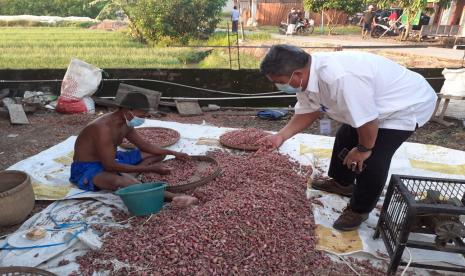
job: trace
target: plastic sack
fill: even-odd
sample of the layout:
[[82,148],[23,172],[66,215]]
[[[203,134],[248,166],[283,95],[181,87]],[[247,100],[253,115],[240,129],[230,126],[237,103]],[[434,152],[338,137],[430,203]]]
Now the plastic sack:
[[445,80],[440,93],[445,95],[456,96],[465,96],[465,69],[449,69],[445,68],[442,72],[445,78]]
[[60,96],[57,103],[56,110],[58,112],[67,114],[86,113],[95,113],[95,104],[93,100],[89,97],[85,97],[81,99],[77,100],[64,98],[65,97]]
[[278,120],[282,119],[288,115],[288,111],[286,110],[271,109],[269,110],[263,110],[258,112],[257,115],[259,118],[269,120]]
[[78,59],[72,59],[69,65],[63,80],[61,88],[61,93],[58,101],[56,111],[63,113],[91,113],[95,112],[95,105],[93,101],[90,97],[92,95],[96,92],[102,79],[102,70],[92,65]]

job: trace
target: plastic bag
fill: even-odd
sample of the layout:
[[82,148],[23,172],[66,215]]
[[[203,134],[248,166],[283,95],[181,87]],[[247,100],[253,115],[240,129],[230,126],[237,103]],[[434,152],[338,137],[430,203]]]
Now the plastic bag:
[[56,111],[63,113],[91,113],[95,112],[95,105],[93,101],[90,97],[92,95],[96,92],[102,79],[102,70],[92,65],[78,59],[72,59],[64,77],[61,88],[61,94],[58,100]]
[[95,113],[95,104],[93,100],[89,97],[85,97],[83,98],[78,100],[68,99],[60,96],[57,103],[56,110],[58,112],[67,114],[86,113]]
[[445,80],[443,86],[440,93],[445,95],[458,96],[465,96],[465,69],[447,69],[447,68],[442,71],[443,76],[444,74]]

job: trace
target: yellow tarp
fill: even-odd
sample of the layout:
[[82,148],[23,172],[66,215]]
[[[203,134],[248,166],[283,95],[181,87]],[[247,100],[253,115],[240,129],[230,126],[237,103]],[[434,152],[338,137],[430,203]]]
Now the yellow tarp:
[[71,165],[73,161],[74,151],[72,151],[67,154],[63,156],[61,156],[52,160],[56,161],[55,162],[62,164],[66,166],[70,166]]
[[414,168],[432,171],[441,173],[445,174],[464,175],[465,175],[465,164],[455,165],[453,165],[438,163],[426,161],[411,159],[409,159],[410,163],[410,165]]
[[303,144],[300,144],[299,154],[302,155],[309,153],[314,155],[315,157],[320,159],[325,158],[329,159],[330,158],[331,158],[332,153],[332,149],[324,148],[312,148],[307,146]]
[[67,186],[61,185],[51,185],[36,183],[32,183],[32,186],[34,191],[35,197],[44,200],[57,200],[65,198],[73,186],[71,184]]
[[332,252],[338,254],[342,254],[350,252],[361,251],[363,250],[363,246],[362,241],[359,235],[358,230],[343,232],[338,231],[321,225],[317,225],[315,232],[318,239],[316,249],[321,250]]

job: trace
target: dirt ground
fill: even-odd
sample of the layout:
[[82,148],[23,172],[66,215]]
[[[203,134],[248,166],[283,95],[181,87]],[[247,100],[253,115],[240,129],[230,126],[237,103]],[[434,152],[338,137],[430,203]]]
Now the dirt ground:
[[[77,135],[85,125],[105,112],[109,112],[105,109],[101,109],[96,114],[64,115],[46,111],[36,113],[28,118],[32,124],[23,126],[12,126],[7,119],[0,118],[0,170],[5,170],[10,166],[24,159],[34,155],[59,143],[72,135]],[[201,116],[189,117],[181,117],[175,113],[169,113],[162,117],[154,117],[154,119],[199,124],[206,123],[217,126],[242,128],[253,127],[273,131],[277,131],[287,123],[289,118],[278,121],[269,121],[260,119],[255,116],[256,111],[235,111],[227,110],[223,111],[208,112]],[[455,126],[448,128],[433,122],[427,124],[416,132],[408,141],[414,142],[437,145],[460,150],[465,150],[465,128],[460,121],[455,121]],[[37,213],[51,203],[46,201],[36,201],[36,206],[31,214]],[[319,134],[319,123],[315,122],[305,133]],[[10,233],[16,230],[18,226],[0,228],[0,236]],[[332,120],[332,136],[337,131],[338,123]]]
[[[77,135],[85,125],[107,110],[100,110],[96,114],[64,115],[45,111],[40,113],[36,112],[33,116],[29,116],[30,125],[18,126],[10,125],[8,120],[0,118],[0,170],[3,170],[16,163],[26,158],[36,154],[64,140],[72,135]],[[169,113],[165,116],[156,119],[189,123],[200,124],[204,122],[210,124],[218,126],[243,128],[248,127],[261,128],[267,130],[277,131],[287,123],[288,119],[277,121],[268,121],[257,118],[254,111],[230,111],[224,111],[208,112],[201,116],[189,117],[181,117],[175,113]],[[417,130],[415,134],[408,140],[414,142],[437,145],[460,150],[465,150],[465,129],[460,121],[455,121],[455,126],[451,127],[446,127],[436,123],[432,122]],[[319,134],[319,123],[315,122],[305,133]],[[338,123],[333,121],[332,135],[334,135],[337,129]]]
[[[387,37],[379,39],[375,39],[371,38],[367,40],[361,40],[360,35],[350,34],[346,35],[334,35],[330,36],[324,35],[308,37],[302,36],[297,36],[281,38],[273,38],[265,42],[249,41],[242,43],[248,46],[259,46],[262,44],[272,45],[282,43],[290,43],[297,46],[304,47],[334,47],[337,45],[354,45],[361,46],[365,45],[370,46],[393,45],[399,44],[399,46],[414,45],[433,47],[442,47],[440,41],[405,41],[401,42],[397,39],[393,37]],[[365,51],[380,55],[395,61],[400,64],[409,68],[457,68],[462,66],[463,60],[437,57],[433,54],[429,56],[420,54],[414,54],[417,52],[414,48],[410,49],[410,53],[404,52],[399,52],[399,49],[380,48],[378,49],[360,48],[358,49],[346,49],[353,51]],[[241,50],[258,58],[263,58],[268,49],[243,49]],[[330,48],[314,48],[307,51],[312,52],[321,52],[334,51]],[[446,41],[444,43],[450,43]]]

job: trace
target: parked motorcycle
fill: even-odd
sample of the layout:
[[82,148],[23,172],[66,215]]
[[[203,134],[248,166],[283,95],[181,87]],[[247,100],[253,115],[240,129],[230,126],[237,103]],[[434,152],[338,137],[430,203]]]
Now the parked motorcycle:
[[347,24],[354,25],[359,25],[360,22],[362,17],[363,17],[363,13],[360,12],[353,15],[349,16],[348,16],[347,20]]
[[388,17],[383,17],[385,18],[378,17],[376,21],[376,25],[373,28],[371,32],[371,37],[376,38],[378,38],[382,36],[397,36],[402,33],[405,28],[405,27],[401,22],[397,21],[394,26],[390,26]]
[[[300,20],[298,21],[294,30],[293,34],[302,35],[312,34],[314,30],[314,20],[312,19],[303,19],[305,20]],[[282,34],[286,34],[288,25],[286,22],[281,22],[279,28],[279,33]]]

